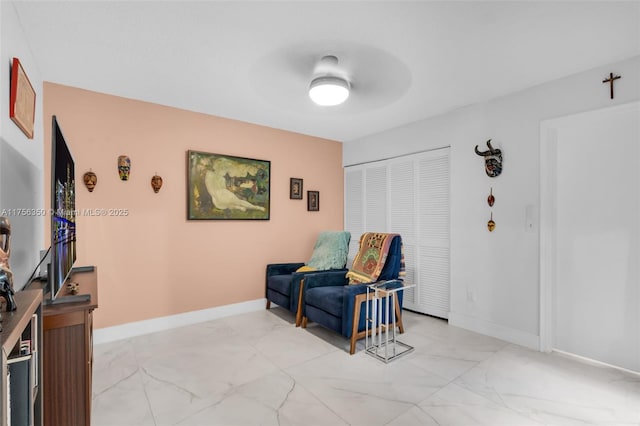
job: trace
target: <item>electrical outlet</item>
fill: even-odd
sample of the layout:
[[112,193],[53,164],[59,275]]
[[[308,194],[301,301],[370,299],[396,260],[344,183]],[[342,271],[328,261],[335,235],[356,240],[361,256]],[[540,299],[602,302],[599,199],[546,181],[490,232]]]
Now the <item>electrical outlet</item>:
[[533,205],[527,205],[525,208],[525,231],[528,232],[535,232],[536,230],[536,213],[535,206]]

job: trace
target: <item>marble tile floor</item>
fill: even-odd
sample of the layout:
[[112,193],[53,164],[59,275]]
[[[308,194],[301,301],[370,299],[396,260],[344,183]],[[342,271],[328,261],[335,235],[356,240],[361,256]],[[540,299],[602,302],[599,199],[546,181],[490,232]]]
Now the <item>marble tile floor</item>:
[[387,425],[391,426],[432,425],[640,425],[640,376],[609,368],[588,364],[556,354],[545,354],[451,326],[445,321],[409,312],[404,313],[405,332],[399,339],[415,347],[415,352],[386,364],[364,353],[364,341],[360,341],[356,355],[348,355],[349,341],[314,324],[305,329],[296,328],[289,313],[278,307],[96,346],[94,354],[92,426],[167,425],[281,425]]

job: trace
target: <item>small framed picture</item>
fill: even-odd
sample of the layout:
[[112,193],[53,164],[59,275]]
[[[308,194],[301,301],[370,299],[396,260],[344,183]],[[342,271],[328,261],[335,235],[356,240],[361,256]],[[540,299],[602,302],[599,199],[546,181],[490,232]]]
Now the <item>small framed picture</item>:
[[310,211],[319,211],[319,191],[307,191],[307,210]]
[[303,179],[299,178],[290,178],[290,199],[293,199],[302,200],[303,196]]
[[35,108],[36,102],[36,94],[18,58],[13,58],[11,70],[10,95],[9,116],[29,139],[33,139],[34,135]]

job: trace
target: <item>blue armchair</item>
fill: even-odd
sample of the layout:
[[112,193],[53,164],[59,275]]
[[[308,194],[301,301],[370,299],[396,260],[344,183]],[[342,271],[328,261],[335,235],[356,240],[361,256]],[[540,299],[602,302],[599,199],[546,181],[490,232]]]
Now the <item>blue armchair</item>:
[[[324,231],[319,234],[311,258],[307,264],[301,262],[268,264],[266,268],[265,290],[266,304],[266,309],[270,309],[272,302],[288,310],[296,315],[296,326],[300,326],[302,316],[299,307],[301,302],[300,295],[300,288],[303,280],[307,275],[324,272],[328,270],[339,271],[343,275],[347,272],[346,265],[349,244],[351,235],[345,231]],[[305,271],[297,272],[300,268],[305,266]]]
[[[400,235],[394,234],[373,234],[379,236],[387,236],[391,239],[386,255],[375,266],[373,258],[378,259],[376,254],[369,259],[365,258],[372,248],[366,245],[365,236],[371,234],[364,234],[360,240],[360,249],[354,261],[354,266],[359,260],[371,270],[376,266],[378,270],[371,281],[349,285],[350,278],[344,272],[332,271],[317,273],[305,277],[303,284],[301,309],[303,317],[301,323],[302,327],[306,328],[308,321],[313,321],[350,339],[350,354],[354,354],[357,340],[365,337],[365,312],[364,305],[367,288],[372,282],[397,280],[388,284],[388,288],[397,288],[402,286],[402,281],[397,279],[404,273],[404,263],[402,251],[402,241]],[[391,322],[395,314],[400,333],[404,332],[401,315],[403,292],[399,291],[396,301],[396,305],[389,317]]]

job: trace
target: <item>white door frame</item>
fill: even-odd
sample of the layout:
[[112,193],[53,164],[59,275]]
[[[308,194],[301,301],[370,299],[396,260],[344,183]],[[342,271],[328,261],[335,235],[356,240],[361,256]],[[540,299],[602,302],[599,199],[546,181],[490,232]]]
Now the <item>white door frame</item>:
[[557,120],[549,120],[541,122],[540,137],[540,249],[540,266],[539,275],[540,279],[539,300],[540,311],[539,316],[539,350],[543,352],[550,352],[553,348],[553,325],[554,321],[552,292],[555,285],[555,248],[556,225],[555,221],[556,201],[556,188],[554,183],[556,179],[557,157],[556,147],[557,141]]
[[[635,101],[624,104],[542,121],[540,127],[540,266],[539,272],[540,280],[539,303],[540,307],[539,318],[539,350],[543,352],[551,352],[554,348],[554,311],[553,313],[556,270],[555,260],[556,256],[556,194],[557,156],[558,128],[569,120],[598,115],[602,112],[637,108],[640,112],[640,101]],[[640,113],[638,123],[640,127]]]

